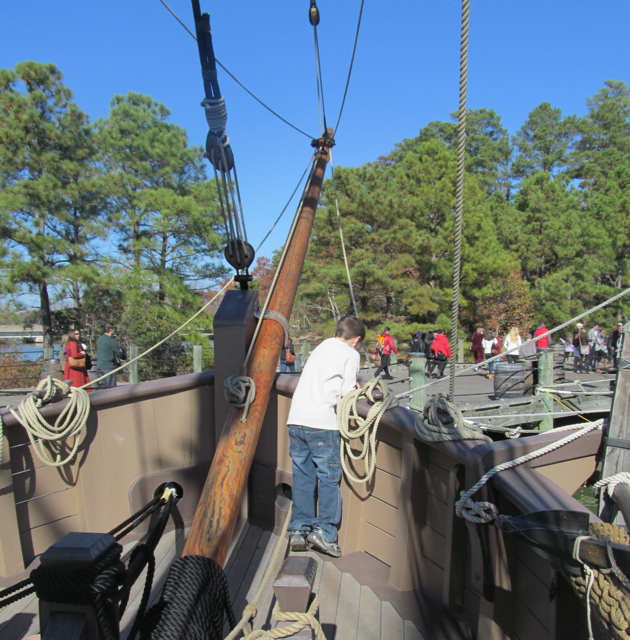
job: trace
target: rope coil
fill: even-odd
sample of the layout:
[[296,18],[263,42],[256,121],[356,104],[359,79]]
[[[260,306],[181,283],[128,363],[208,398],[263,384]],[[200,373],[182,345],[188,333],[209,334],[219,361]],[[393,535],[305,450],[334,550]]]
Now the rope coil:
[[417,416],[414,425],[416,432],[421,439],[428,442],[468,440],[479,440],[491,442],[491,438],[483,434],[482,430],[475,424],[465,420],[460,409],[443,394],[439,393],[426,402],[423,413]]
[[[225,133],[227,121],[227,110],[224,97],[218,98],[206,98],[201,102],[201,106],[204,107],[206,119],[209,129],[212,133],[216,133],[220,137]],[[229,138],[227,142],[223,144],[229,144]]]
[[[363,388],[352,390],[342,398],[337,407],[338,425],[341,437],[341,459],[343,471],[348,479],[358,484],[368,483],[372,478],[376,465],[376,435],[380,421],[385,412],[393,406],[395,402],[394,394],[383,380],[374,377]],[[365,475],[359,478],[354,476],[347,466],[344,453],[353,461],[364,460],[365,470]],[[360,416],[357,407],[357,402],[364,397],[371,403],[366,419]],[[352,441],[363,437],[363,445],[359,454],[355,455],[352,449]],[[383,400],[379,401],[375,400],[373,393],[378,389],[383,393]]]
[[[71,387],[63,382],[49,376],[38,384],[36,394],[27,396],[20,404],[17,411],[11,409],[11,413],[27,432],[35,454],[47,466],[60,467],[72,461],[81,442],[81,432],[87,421],[90,409],[90,401],[88,393],[82,388]],[[53,425],[43,418],[39,410],[59,395],[63,397],[69,396],[69,401],[60,414]],[[62,459],[62,454],[66,441],[71,438],[75,439],[67,456]],[[0,460],[2,455],[3,424],[0,417]],[[37,392],[43,392],[39,398]],[[52,457],[49,448],[53,451]]]
[[290,637],[295,635],[307,626],[310,626],[314,631],[317,640],[327,640],[320,624],[316,617],[319,605],[319,599],[316,595],[306,613],[296,612],[282,612],[277,601],[272,612],[272,617],[279,621],[288,621],[294,623],[286,626],[268,630],[256,630],[247,636],[245,640],[276,639]]

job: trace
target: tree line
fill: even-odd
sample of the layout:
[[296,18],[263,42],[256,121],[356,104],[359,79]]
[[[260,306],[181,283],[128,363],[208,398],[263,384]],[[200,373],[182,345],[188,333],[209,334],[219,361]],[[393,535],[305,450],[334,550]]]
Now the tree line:
[[[56,65],[28,61],[0,71],[0,264],[4,300],[19,300],[24,293],[39,301],[35,319],[42,322],[45,348],[71,326],[87,329],[97,337],[105,321],[114,322],[123,341],[147,347],[168,334],[201,305],[198,292],[226,273],[217,257],[223,243],[214,181],[206,178],[202,147],[189,146],[186,131],[169,120],[169,109],[148,96],[132,92],[112,97],[108,116],[92,123],[72,99],[72,95]],[[204,343],[200,330],[210,330],[211,318],[201,318],[188,337]],[[182,349],[179,337],[156,354],[156,358],[168,357]]]
[[[526,329],[541,320],[553,327],[630,286],[630,88],[624,82],[609,80],[595,96],[588,98],[585,117],[567,116],[546,101],[533,109],[519,131],[511,138],[492,108],[467,111],[465,192],[460,321],[464,334],[481,325],[504,331],[515,323]],[[419,136],[399,142],[391,153],[359,167],[337,167],[335,181],[354,293],[360,313],[375,331],[387,322],[403,338],[417,328],[449,328],[452,288],[457,130],[454,113],[450,122],[433,121],[419,131]],[[336,314],[350,312],[352,308],[340,243],[332,181],[326,182],[299,288],[296,322],[330,331]],[[629,315],[630,299],[600,311],[591,318],[610,325]]]

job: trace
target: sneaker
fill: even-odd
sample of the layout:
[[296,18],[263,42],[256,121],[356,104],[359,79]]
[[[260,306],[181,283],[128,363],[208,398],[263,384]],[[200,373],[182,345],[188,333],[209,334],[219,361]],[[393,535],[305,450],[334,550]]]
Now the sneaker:
[[308,545],[306,539],[306,532],[299,530],[297,531],[289,531],[289,545],[291,551],[308,551]]
[[333,557],[341,557],[341,548],[335,543],[325,541],[323,530],[315,528],[308,536],[307,540],[315,549]]

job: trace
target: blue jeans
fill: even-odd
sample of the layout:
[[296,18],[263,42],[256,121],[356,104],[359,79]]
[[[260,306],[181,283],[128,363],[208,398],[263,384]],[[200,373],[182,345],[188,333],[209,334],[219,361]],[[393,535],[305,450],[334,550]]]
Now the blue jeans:
[[[116,381],[117,374],[113,373],[99,383],[98,384],[98,388],[109,388],[117,386]],[[100,377],[108,373],[114,369],[103,370],[97,369],[97,376]]]
[[280,362],[281,366],[281,372],[284,373],[291,370],[292,374],[296,372],[295,362],[291,363],[287,363],[286,361],[282,361]]
[[[319,429],[289,424],[290,452],[292,460],[293,482],[292,491],[293,507],[289,530],[298,530],[309,531],[314,528],[321,528],[327,542],[336,542],[338,535],[337,529],[341,519],[342,501],[340,482],[342,473],[340,453],[340,431]],[[315,507],[316,489],[318,497],[317,516]]]
[[[493,374],[494,372],[495,361],[494,361],[487,363],[487,369],[489,374]],[[485,359],[487,359],[491,358],[493,354],[489,353],[491,354],[486,353],[485,355],[484,353]]]

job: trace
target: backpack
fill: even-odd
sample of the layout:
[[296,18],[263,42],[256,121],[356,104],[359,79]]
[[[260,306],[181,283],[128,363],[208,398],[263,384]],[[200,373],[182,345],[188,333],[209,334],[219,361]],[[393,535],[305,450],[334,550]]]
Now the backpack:
[[381,335],[377,337],[376,343],[376,350],[379,355],[381,355],[385,345],[385,341],[384,336]]

